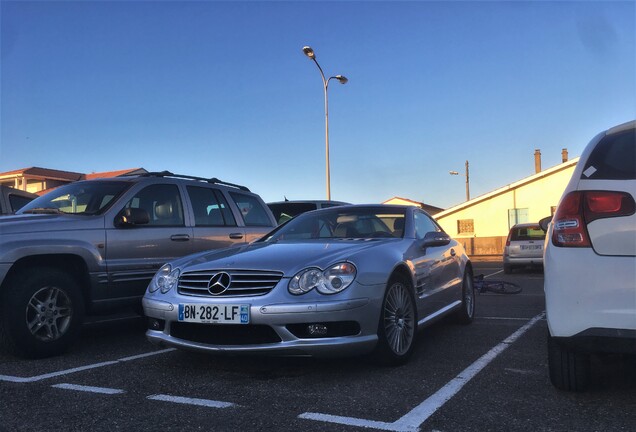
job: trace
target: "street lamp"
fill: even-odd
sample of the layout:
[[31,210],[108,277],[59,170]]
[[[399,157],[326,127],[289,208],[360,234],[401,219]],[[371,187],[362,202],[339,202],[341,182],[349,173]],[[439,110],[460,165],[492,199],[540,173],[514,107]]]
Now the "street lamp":
[[[469,163],[467,160],[465,163],[465,168],[466,188],[466,201],[470,201],[469,181]],[[450,176],[451,175],[459,175],[459,172],[455,171],[449,171]]]
[[328,111],[328,84],[331,79],[335,79],[342,84],[346,84],[349,80],[347,78],[341,75],[332,76],[326,79],[322,69],[318,63],[314,52],[312,48],[308,46],[304,46],[302,50],[305,55],[310,59],[314,61],[320,72],[323,83],[324,93],[325,119],[325,132],[326,154],[326,190],[327,200],[331,200],[330,187],[330,169],[329,146],[329,134]]

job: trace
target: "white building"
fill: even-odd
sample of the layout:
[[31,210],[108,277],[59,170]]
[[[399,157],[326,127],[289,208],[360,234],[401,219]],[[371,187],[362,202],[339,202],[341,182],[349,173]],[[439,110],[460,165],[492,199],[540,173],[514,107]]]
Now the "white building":
[[575,158],[541,172],[539,159],[536,174],[433,215],[447,233],[464,244],[469,255],[497,255],[502,253],[509,230],[515,223],[536,222],[545,217],[553,215],[560,198],[574,170],[579,158]]

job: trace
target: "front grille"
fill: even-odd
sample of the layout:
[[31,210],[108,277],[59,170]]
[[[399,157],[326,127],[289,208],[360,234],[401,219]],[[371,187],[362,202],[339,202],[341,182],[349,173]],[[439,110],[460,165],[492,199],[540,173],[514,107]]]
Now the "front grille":
[[266,325],[226,325],[172,322],[170,328],[170,335],[177,338],[189,341],[214,345],[251,345],[277,343],[281,342],[281,338],[278,335],[272,328]]
[[[215,297],[258,296],[267,294],[275,287],[282,277],[284,273],[271,271],[231,270],[206,270],[204,271],[197,271],[185,272],[179,277],[178,292],[184,295],[203,297]],[[229,274],[231,278],[231,282],[226,291],[216,295],[211,294],[208,288],[211,278],[221,272]]]

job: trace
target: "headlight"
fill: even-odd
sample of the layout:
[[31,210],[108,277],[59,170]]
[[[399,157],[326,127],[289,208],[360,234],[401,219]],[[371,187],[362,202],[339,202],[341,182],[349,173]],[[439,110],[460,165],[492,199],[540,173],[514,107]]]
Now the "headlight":
[[151,281],[148,290],[152,293],[159,290],[164,294],[170,290],[177,284],[180,273],[179,269],[177,268],[173,270],[169,264],[166,264],[157,272]]
[[337,263],[324,271],[317,268],[308,268],[303,270],[294,276],[290,281],[288,287],[289,292],[296,295],[300,295],[308,292],[315,288],[320,294],[334,294],[342,291],[348,287],[353,281],[356,275],[356,268],[352,263]]

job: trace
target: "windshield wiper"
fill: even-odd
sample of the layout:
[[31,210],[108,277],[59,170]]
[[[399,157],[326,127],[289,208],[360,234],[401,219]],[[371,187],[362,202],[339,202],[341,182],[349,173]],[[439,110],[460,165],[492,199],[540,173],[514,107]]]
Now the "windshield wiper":
[[41,208],[35,208],[23,211],[23,214],[64,214],[66,213],[56,208],[45,208],[39,207]]

